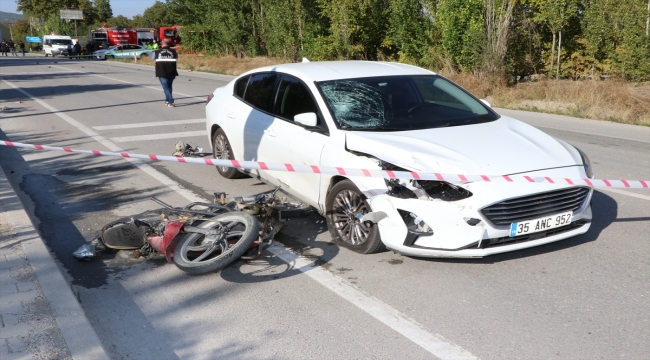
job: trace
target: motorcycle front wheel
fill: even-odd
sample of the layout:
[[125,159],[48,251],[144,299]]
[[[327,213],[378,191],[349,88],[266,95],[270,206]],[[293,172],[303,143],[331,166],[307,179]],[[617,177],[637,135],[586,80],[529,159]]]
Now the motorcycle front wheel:
[[259,236],[259,223],[256,218],[249,214],[242,212],[231,212],[218,215],[197,225],[196,223],[191,225],[206,230],[216,230],[221,233],[214,240],[201,233],[190,232],[183,236],[175,248],[173,259],[177,267],[188,274],[197,275],[213,272],[222,269],[242,256]]

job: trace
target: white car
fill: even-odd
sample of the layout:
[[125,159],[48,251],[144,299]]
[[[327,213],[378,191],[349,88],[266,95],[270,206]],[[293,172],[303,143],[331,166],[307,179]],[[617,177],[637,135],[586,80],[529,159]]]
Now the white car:
[[[343,168],[397,170],[452,174],[527,175],[532,177],[593,178],[590,162],[580,150],[520,121],[498,114],[487,104],[443,77],[424,69],[399,63],[353,61],[311,62],[270,66],[247,72],[210,94],[206,108],[207,129],[215,158],[336,167],[342,168],[340,176],[258,170],[247,170],[248,174],[282,187],[285,191],[316,208],[326,219],[333,241],[358,253],[374,253],[387,248],[407,255],[425,257],[481,257],[541,245],[588,232],[592,217],[590,204],[593,191],[590,187],[545,183],[467,182],[455,185],[444,181],[400,180],[347,176]],[[228,179],[242,174],[236,168],[218,167],[219,173]]]

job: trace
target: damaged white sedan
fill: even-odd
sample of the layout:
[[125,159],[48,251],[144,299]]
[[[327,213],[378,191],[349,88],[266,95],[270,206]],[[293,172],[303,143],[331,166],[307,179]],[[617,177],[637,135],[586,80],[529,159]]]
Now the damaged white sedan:
[[[408,255],[426,257],[479,257],[536,246],[587,233],[592,217],[590,204],[593,190],[589,187],[547,183],[469,182],[454,184],[443,181],[402,180],[347,176],[344,168],[399,170],[449,174],[528,175],[532,177],[593,178],[590,162],[583,152],[520,121],[497,114],[487,104],[443,77],[421,68],[396,63],[341,61],[337,62],[308,62],[265,67],[243,74],[209,96],[206,109],[207,129],[215,158],[290,164],[303,164],[341,168],[339,176],[258,170],[245,171],[273,184],[317,209],[326,219],[333,241],[358,253],[375,253],[386,248]],[[220,174],[228,179],[238,177],[242,172],[234,168],[218,167]]]

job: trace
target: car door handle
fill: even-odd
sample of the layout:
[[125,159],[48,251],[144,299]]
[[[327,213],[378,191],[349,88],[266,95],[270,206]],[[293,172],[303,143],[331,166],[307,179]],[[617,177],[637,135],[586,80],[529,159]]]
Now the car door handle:
[[270,130],[266,129],[268,130],[264,130],[264,134],[268,135],[272,137],[276,137],[277,135],[275,131],[274,130]]
[[230,118],[235,119],[235,117],[236,117],[234,112],[228,112],[227,111],[226,116]]

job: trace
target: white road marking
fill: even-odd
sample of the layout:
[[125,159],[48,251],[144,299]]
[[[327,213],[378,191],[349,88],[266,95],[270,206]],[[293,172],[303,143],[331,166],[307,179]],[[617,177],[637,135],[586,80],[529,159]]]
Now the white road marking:
[[270,252],[311,278],[320,284],[402,335],[432,354],[442,359],[477,359],[474,355],[438,336],[430,333],[414,320],[407,317],[396,309],[373,296],[366,294],[342,278],[317,265],[311,260],[290,251],[277,243],[268,248]]
[[124,142],[141,141],[147,141],[163,139],[178,138],[182,138],[196,136],[200,136],[205,137],[207,133],[205,129],[200,131],[178,132],[170,133],[156,134],[133,136],[120,137],[110,138],[114,141],[120,143]]
[[[313,262],[292,252],[276,244],[274,247],[269,248],[272,253],[288,263],[293,265],[305,274],[342,298],[353,304],[432,354],[443,359],[477,359],[472,354],[434,334],[427,332],[423,327],[394,308],[376,298],[362,292],[354,287],[343,279],[320,267],[315,266]],[[1,79],[6,84],[22,93],[104,146],[113,152],[121,152],[123,149],[66,114],[60,111],[11,83]],[[193,202],[206,202],[206,200],[181,187],[171,179],[137,159],[124,158],[180,195]]]
[[[93,130],[77,121],[68,115],[60,111],[22,89],[12,83],[5,80],[1,79],[6,84],[22,93],[68,123],[81,131],[111,151],[118,152],[124,151],[122,148],[95,132]],[[182,188],[173,180],[157,171],[147,164],[138,159],[124,158],[143,171],[159,181],[164,185],[181,195],[192,202],[205,202],[205,199],[198,196],[188,190]]]
[[609,188],[598,188],[598,190],[607,191],[620,194],[645,200],[650,200],[650,196],[645,195],[617,189]]
[[[157,87],[139,84],[123,80],[113,78],[105,76],[94,74],[87,72],[67,68],[60,66],[53,65],[53,67],[64,69],[69,71],[81,73],[110,80],[116,81],[133,85],[147,88],[152,89],[158,91],[163,91],[161,87]],[[176,94],[196,99],[201,100],[207,100],[204,98],[178,92],[173,93]]]
[[139,128],[148,127],[167,126],[171,126],[185,124],[205,123],[207,119],[190,119],[186,120],[182,120],[164,121],[155,122],[137,123],[118,125],[96,126],[92,128],[98,130],[111,130],[124,129]]

